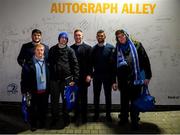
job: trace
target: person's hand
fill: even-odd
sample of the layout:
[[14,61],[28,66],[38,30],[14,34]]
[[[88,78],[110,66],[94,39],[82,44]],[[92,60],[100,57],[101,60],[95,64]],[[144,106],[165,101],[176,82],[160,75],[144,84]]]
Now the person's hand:
[[113,83],[112,88],[115,92],[118,88],[118,87],[117,83]]
[[88,75],[87,74],[85,82],[86,81],[88,83],[92,82],[91,81],[91,77],[92,76]]
[[73,81],[69,83],[70,86],[74,86],[75,84],[75,82]]
[[148,85],[150,81],[149,79],[145,79],[144,82],[145,85]]

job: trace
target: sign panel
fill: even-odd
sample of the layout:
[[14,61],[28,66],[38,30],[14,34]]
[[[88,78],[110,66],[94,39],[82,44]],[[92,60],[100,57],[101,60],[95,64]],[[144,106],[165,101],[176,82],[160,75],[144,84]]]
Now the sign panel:
[[[0,19],[1,17],[0,29],[0,101],[21,101],[20,83],[21,69],[16,60],[23,43],[31,41],[31,32],[35,27],[43,31],[43,42],[51,47],[57,43],[58,35],[60,31],[67,31],[69,35],[69,41],[68,45],[74,44],[73,36],[73,32],[76,28],[80,28],[84,33],[84,41],[93,46],[97,43],[96,38],[96,33],[99,29],[103,29],[107,36],[106,41],[114,45],[115,45],[115,31],[118,29],[124,29],[131,35],[138,40],[141,41],[150,59],[153,76],[149,88],[152,95],[156,97],[157,104],[162,105],[180,105],[180,93],[179,89],[180,85],[180,31],[179,27],[180,21],[179,10],[180,0],[121,0],[40,0],[5,0],[1,0],[0,9]],[[120,92],[112,92],[112,104],[120,104]],[[93,94],[92,85],[91,85],[88,92],[88,103],[93,103]],[[101,103],[105,104],[103,90],[101,93]]]

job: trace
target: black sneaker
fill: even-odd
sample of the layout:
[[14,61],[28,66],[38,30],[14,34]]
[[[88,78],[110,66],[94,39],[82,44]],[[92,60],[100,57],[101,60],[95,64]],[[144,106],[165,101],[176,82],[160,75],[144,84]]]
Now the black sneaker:
[[29,129],[33,132],[37,130],[37,128],[32,126],[32,127]]
[[93,119],[95,122],[99,121],[99,115],[95,114],[93,117]]
[[138,130],[140,126],[138,122],[132,122],[131,125],[132,130]]
[[33,123],[30,124],[30,129],[32,132],[37,130],[37,124],[35,123],[31,124]]
[[40,129],[44,129],[45,127],[45,123],[43,123],[39,125],[38,128]]
[[67,120],[64,120],[64,127],[68,126],[70,124],[70,120],[69,119],[65,119]]
[[118,123],[118,125],[122,126],[128,123],[129,122],[128,119],[121,119]]
[[42,129],[46,127],[46,123],[44,119],[43,121],[39,121],[39,123],[37,127],[39,128],[37,129]]
[[131,126],[133,130],[135,130],[139,129],[139,125],[140,126],[138,122],[140,121],[140,117],[139,116],[137,117],[131,117]]
[[73,123],[75,123],[77,119],[77,116],[72,116],[71,121]]
[[106,121],[108,122],[112,122],[112,117],[109,115],[106,116]]
[[86,124],[87,122],[87,117],[82,117],[82,124]]
[[50,128],[52,128],[56,126],[58,121],[58,119],[53,119],[50,124]]

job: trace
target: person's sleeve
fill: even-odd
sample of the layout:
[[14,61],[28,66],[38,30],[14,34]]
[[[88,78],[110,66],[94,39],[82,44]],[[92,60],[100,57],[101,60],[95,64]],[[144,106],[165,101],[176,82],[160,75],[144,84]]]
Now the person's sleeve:
[[23,64],[25,65],[22,67],[22,72],[21,85],[21,93],[24,94],[30,91],[30,89],[28,88],[30,88],[29,84],[30,85],[29,81],[29,77],[30,73],[29,68],[27,64]]
[[117,59],[116,61],[117,57],[117,50],[115,47],[112,52],[112,84],[115,83],[116,83],[116,78],[117,74],[116,76],[117,72],[117,65],[116,67],[117,63],[116,65]]
[[92,47],[91,52],[91,58],[90,62],[91,60],[92,70],[91,77],[93,78],[94,77],[94,73],[95,61],[95,47]]
[[24,52],[25,54],[25,48],[23,44],[20,51],[20,52],[17,58],[17,61],[20,66],[23,67],[24,61],[25,57],[24,59],[25,55]]
[[49,68],[50,76],[51,80],[53,78],[55,78],[55,72],[54,74],[55,70],[54,72],[55,68],[54,70],[55,65],[54,60],[55,59],[54,54],[55,56],[53,49],[54,48],[50,48],[48,55],[48,60],[47,60],[49,64]]
[[48,45],[44,45],[45,47],[44,55],[47,60],[48,60],[49,50],[49,46]]
[[140,61],[138,62],[140,62],[140,66],[141,70],[144,70],[145,74],[145,78],[147,79],[151,79],[152,75],[151,66],[149,58],[144,48],[140,42],[140,46],[138,50],[138,54],[140,54],[139,57]]
[[48,53],[48,61],[51,66],[52,63],[52,48],[51,48]]
[[74,50],[70,48],[70,64],[71,72],[73,76],[73,80],[77,83],[79,80],[79,65],[75,54]]
[[88,58],[87,62],[88,60],[88,66],[87,64],[88,68],[87,66],[88,70],[87,72],[88,74],[88,75],[92,76],[93,69],[92,64],[92,47],[89,47],[88,50]]

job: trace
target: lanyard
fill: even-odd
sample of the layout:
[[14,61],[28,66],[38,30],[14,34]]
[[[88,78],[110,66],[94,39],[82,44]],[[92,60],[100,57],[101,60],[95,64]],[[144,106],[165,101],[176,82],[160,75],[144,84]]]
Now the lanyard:
[[41,70],[41,74],[43,74],[43,70],[44,60],[41,66],[41,64],[40,64],[38,60],[36,60]]

